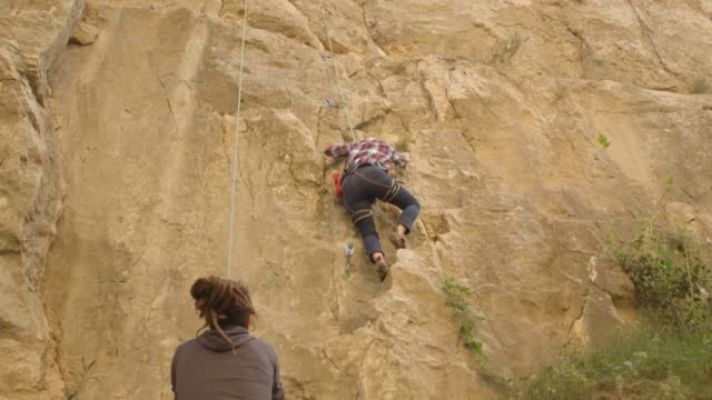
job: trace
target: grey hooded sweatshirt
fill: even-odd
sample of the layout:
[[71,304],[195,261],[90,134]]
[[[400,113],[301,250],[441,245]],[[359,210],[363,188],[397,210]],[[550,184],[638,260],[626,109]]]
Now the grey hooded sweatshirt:
[[285,398],[284,391],[280,380],[278,359],[274,350],[269,344],[249,334],[245,328],[239,326],[223,329],[233,342],[234,350],[217,331],[207,330],[195,339],[183,343],[176,350],[171,367],[171,381],[176,400],[281,400]]

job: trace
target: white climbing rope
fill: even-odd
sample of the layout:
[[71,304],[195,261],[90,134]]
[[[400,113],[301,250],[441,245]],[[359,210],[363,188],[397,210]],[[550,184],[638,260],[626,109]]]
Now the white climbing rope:
[[353,141],[356,142],[357,138],[352,124],[348,105],[346,101],[345,93],[341,85],[340,81],[331,39],[328,28],[325,3],[321,0],[321,11],[323,19],[324,29],[325,34],[329,48],[329,58],[333,68],[336,84],[339,91],[342,109],[343,108],[345,116]]
[[244,0],[244,11],[240,57],[240,64],[238,78],[238,86],[237,105],[234,140],[234,153],[232,169],[232,184],[231,203],[229,221],[229,229],[227,249],[227,278],[231,278],[232,268],[234,238],[235,214],[237,191],[238,155],[239,148],[238,144],[240,125],[240,118],[244,61],[247,20],[247,6],[248,0]]

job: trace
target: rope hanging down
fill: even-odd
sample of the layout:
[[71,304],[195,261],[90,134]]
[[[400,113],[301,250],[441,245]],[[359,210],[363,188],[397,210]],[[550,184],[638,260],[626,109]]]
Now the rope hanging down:
[[335,60],[335,56],[328,28],[325,4],[324,5],[324,0],[321,0],[321,11],[323,19],[324,29],[325,34],[329,48],[329,57],[333,68],[336,84],[339,91],[341,104],[345,112],[345,116],[351,135],[353,141],[356,142],[357,138],[354,131],[346,98],[344,91],[340,83],[339,76]]
[[229,229],[227,251],[227,278],[231,278],[232,267],[234,236],[234,224],[237,190],[238,154],[238,144],[240,124],[240,117],[242,90],[244,62],[245,46],[247,22],[247,5],[248,1],[244,0],[244,11],[240,57],[240,63],[238,79],[238,86],[237,105],[234,140],[234,153],[232,169],[232,185],[231,202],[229,220]]

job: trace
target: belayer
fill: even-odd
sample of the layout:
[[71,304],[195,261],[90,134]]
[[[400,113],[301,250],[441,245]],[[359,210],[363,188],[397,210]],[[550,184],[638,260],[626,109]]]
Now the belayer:
[[375,264],[380,280],[384,281],[388,274],[389,266],[382,251],[371,208],[376,198],[395,205],[402,210],[399,223],[389,238],[398,249],[405,248],[405,237],[410,231],[420,211],[420,204],[409,192],[388,173],[393,164],[404,168],[407,162],[405,157],[395,150],[394,146],[378,139],[370,138],[356,142],[332,145],[325,150],[325,154],[337,160],[347,160],[343,174],[336,183],[339,184],[343,203],[350,213],[353,221],[361,235],[369,258]]
[[171,384],[176,400],[284,400],[285,394],[281,383],[277,355],[269,344],[249,334],[248,329],[256,313],[247,288],[241,282],[213,276],[196,280],[190,291],[200,315],[205,321],[204,327],[210,328],[195,338],[183,343],[176,349],[171,368]]

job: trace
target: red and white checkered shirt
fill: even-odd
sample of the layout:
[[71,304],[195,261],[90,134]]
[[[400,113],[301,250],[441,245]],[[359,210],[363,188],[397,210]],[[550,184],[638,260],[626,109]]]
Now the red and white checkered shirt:
[[346,158],[346,164],[345,173],[351,173],[363,165],[373,165],[388,170],[391,162],[403,167],[407,162],[406,158],[401,154],[395,150],[394,146],[376,138],[369,138],[362,141],[333,145],[324,151],[326,155],[339,159]]

